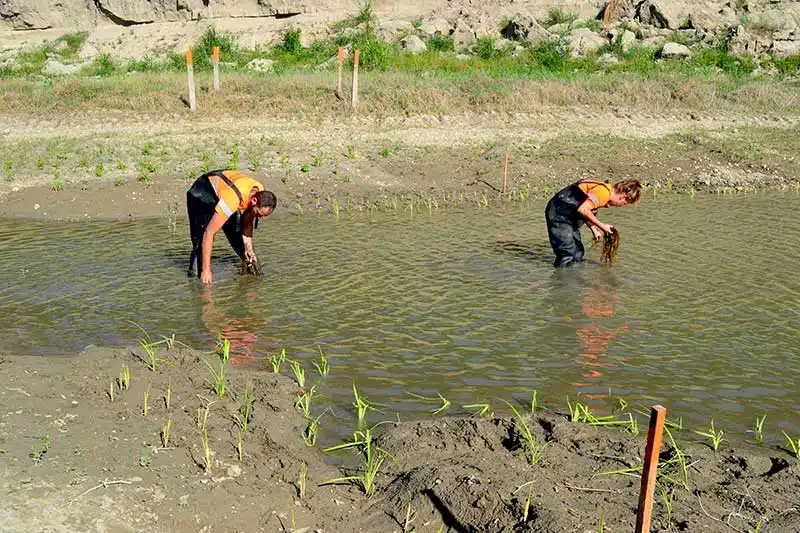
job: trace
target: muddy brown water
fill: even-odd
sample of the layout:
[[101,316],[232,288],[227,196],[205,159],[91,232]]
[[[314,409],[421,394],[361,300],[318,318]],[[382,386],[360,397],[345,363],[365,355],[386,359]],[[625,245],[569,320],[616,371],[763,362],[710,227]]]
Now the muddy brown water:
[[[464,405],[490,402],[497,411],[508,410],[498,398],[527,402],[534,388],[545,406],[566,411],[566,397],[580,396],[599,410],[610,410],[616,395],[641,406],[660,402],[692,428],[706,427],[710,419],[732,439],[743,438],[757,415],[767,414],[767,440],[782,443],[781,428],[794,435],[800,431],[800,358],[800,216],[800,197],[792,192],[647,199],[640,206],[609,210],[600,216],[619,227],[622,240],[616,265],[599,265],[600,245],[589,250],[586,265],[565,271],[553,270],[540,203],[483,209],[473,206],[442,212],[410,212],[313,216],[277,215],[266,220],[256,232],[256,245],[266,276],[261,279],[234,276],[237,266],[220,235],[215,249],[213,290],[207,291],[184,273],[189,250],[187,223],[179,220],[174,235],[166,221],[55,223],[0,219],[0,333],[3,353],[54,356],[75,353],[89,344],[108,345],[136,344],[142,333],[127,321],[136,321],[154,337],[170,334],[194,347],[211,349],[218,332],[231,339],[238,364],[255,364],[281,347],[304,364],[309,382],[319,384],[314,411],[331,408],[323,423],[329,439],[353,431],[352,383],[370,400],[388,406],[370,414],[370,421],[429,416],[441,403],[416,400],[408,392],[433,398],[440,393],[453,403],[447,413],[465,413]],[[320,346],[332,365],[330,375],[321,380],[312,367]]]

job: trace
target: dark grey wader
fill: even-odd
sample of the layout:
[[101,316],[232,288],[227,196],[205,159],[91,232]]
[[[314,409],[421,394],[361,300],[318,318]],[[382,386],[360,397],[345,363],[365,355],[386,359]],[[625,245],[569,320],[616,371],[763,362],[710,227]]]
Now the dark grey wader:
[[566,267],[584,260],[584,248],[580,233],[580,226],[585,222],[583,218],[578,212],[578,208],[588,199],[588,195],[582,191],[576,182],[559,191],[547,204],[545,211],[549,240],[556,257],[554,267]]
[[[198,264],[197,275],[199,279],[202,269],[202,242],[204,233],[214,214],[216,206],[219,200],[211,184],[210,178],[219,177],[237,194],[240,204],[243,198],[242,194],[229,178],[224,175],[222,170],[214,170],[199,176],[187,193],[187,205],[192,245],[188,271],[190,277],[196,260]],[[222,229],[228,241],[235,252],[240,258],[244,260],[244,243],[241,225],[241,212],[237,210],[224,224]]]

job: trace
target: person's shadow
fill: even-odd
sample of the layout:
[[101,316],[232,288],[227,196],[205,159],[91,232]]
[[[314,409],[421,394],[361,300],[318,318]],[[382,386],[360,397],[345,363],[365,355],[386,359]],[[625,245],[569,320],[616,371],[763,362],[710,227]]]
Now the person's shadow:
[[493,243],[492,247],[496,252],[513,256],[530,261],[552,264],[555,257],[549,244],[538,242],[528,244],[516,241],[503,239],[498,239]]

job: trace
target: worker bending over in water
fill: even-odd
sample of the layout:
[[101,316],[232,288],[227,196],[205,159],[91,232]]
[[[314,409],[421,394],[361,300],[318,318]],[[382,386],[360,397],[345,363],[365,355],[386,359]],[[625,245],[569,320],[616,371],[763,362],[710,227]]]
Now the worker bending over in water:
[[581,240],[580,227],[585,221],[596,240],[600,240],[604,233],[610,233],[614,227],[600,221],[596,215],[597,209],[614,206],[622,206],[638,202],[641,196],[641,185],[639,181],[631,179],[612,184],[593,180],[581,180],[566,187],[553,196],[548,203],[545,211],[549,240],[556,257],[554,267],[565,267],[584,260],[584,247]]
[[255,221],[260,217],[266,217],[272,213],[277,204],[276,196],[271,192],[266,190],[262,184],[238,171],[228,170],[214,170],[199,176],[187,193],[187,206],[189,218],[192,247],[189,266],[189,273],[191,277],[195,261],[198,261],[198,276],[205,285],[211,283],[212,277],[210,264],[214,238],[217,232],[222,229],[229,243],[238,256],[247,263],[253,263],[258,260],[253,248],[252,235]]

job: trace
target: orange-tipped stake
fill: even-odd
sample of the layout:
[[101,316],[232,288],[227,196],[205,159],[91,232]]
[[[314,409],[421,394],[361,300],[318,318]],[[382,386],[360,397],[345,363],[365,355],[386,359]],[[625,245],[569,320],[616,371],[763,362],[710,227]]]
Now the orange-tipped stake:
[[215,90],[218,90],[220,85],[219,67],[220,53],[220,47],[216,45],[213,49],[212,59],[213,61],[213,85]]
[[343,99],[343,71],[344,51],[344,47],[338,47],[338,72],[337,93],[336,93],[338,97]]
[[359,63],[360,51],[356,48],[354,55],[353,77],[352,94],[352,104],[353,108],[357,108],[358,96],[358,67]]
[[658,462],[661,447],[664,424],[666,416],[666,409],[660,405],[652,406],[646,449],[643,466],[639,502],[635,533],[649,533],[652,513],[653,498],[656,481]]

